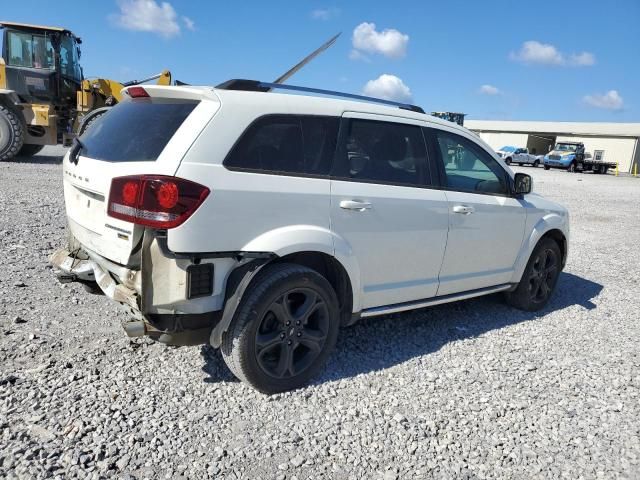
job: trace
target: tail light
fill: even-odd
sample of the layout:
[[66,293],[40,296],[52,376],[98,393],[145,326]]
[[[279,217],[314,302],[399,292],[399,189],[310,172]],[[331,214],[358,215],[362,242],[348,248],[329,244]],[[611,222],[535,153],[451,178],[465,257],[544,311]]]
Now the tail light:
[[208,188],[190,181],[174,177],[154,175],[133,176],[117,177],[112,180],[109,197],[108,210],[109,216],[137,224],[157,228],[174,228],[185,222],[203,202],[210,192]]

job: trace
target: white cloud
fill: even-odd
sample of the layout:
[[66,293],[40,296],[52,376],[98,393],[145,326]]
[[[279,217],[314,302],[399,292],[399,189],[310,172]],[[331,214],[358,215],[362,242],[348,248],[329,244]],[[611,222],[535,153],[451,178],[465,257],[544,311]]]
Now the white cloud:
[[583,98],[583,102],[588,105],[598,108],[612,110],[621,110],[624,105],[623,99],[616,90],[611,90],[603,94],[599,94],[585,95]]
[[412,101],[412,94],[409,88],[401,79],[396,76],[388,74],[382,74],[377,79],[368,81],[363,89],[363,95],[389,100],[404,102],[408,102]]
[[583,66],[591,66],[595,64],[595,56],[589,52],[573,53],[567,56],[553,45],[549,44],[545,44],[534,40],[530,40],[523,43],[520,49],[516,52],[511,52],[509,56],[511,60],[518,61],[525,64],[530,65],[574,66],[578,67]]
[[186,16],[183,16],[182,19],[184,23],[186,28],[191,31],[195,31],[195,22],[190,18]]
[[400,58],[405,56],[409,37],[408,35],[402,33],[395,29],[388,29],[378,32],[374,23],[363,22],[354,29],[352,37],[352,42],[354,50],[360,53],[380,54],[390,58]]
[[180,34],[180,26],[177,21],[177,15],[170,3],[166,2],[158,3],[154,0],[118,0],[119,13],[110,15],[110,19],[114,25],[127,30],[148,32],[152,32],[168,38]]
[[488,84],[484,84],[479,88],[478,92],[481,94],[487,95],[494,96],[498,95],[502,93],[498,88],[492,85]]
[[589,52],[583,52],[579,54],[572,54],[569,59],[569,64],[575,66],[593,66],[595,63],[595,58],[593,54]]
[[564,56],[557,50],[555,46],[549,44],[545,44],[535,41],[525,41],[518,52],[513,52],[509,55],[511,59],[528,64],[560,65],[564,63]]
[[340,13],[340,9],[332,7],[333,8],[319,9],[314,10],[311,12],[311,16],[313,19],[327,21],[339,15]]

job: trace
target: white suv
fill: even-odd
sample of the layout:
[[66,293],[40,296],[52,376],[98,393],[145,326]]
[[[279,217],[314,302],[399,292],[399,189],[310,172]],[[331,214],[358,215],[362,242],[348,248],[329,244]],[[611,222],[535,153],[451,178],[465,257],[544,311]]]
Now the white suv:
[[569,226],[567,209],[531,193],[531,176],[513,173],[477,136],[454,124],[422,113],[418,107],[388,102],[384,105],[338,98],[272,93],[273,85],[249,81],[230,81],[218,87],[128,87],[124,100],[90,127],[64,159],[64,193],[71,238],[69,248],[59,250],[50,258],[62,281],[79,281],[96,286],[130,311],[131,320],[123,325],[129,336],[147,335],[165,343],[183,345],[209,342],[220,349],[232,373],[264,392],[278,392],[303,386],[322,366],[334,346],[339,328],[360,318],[419,308],[503,291],[515,307],[533,311],[545,306],[567,259]]

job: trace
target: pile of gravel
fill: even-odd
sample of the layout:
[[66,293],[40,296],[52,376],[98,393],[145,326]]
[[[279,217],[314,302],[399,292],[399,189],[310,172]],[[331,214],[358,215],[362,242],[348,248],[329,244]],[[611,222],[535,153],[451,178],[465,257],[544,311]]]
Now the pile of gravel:
[[46,258],[63,240],[65,225],[59,150],[45,149],[42,156],[0,164],[0,248],[3,258],[0,274],[0,478],[263,478],[268,479],[367,478],[632,478],[640,478],[640,360],[639,349],[640,265],[637,258],[640,241],[640,179],[524,169],[535,176],[535,190],[568,205],[572,216],[571,258],[549,307],[535,315],[509,309],[497,296],[369,320],[343,331],[325,373],[308,389],[267,397],[232,378],[218,352],[209,347],[171,348],[144,340],[127,340],[118,324],[125,319],[107,298],[87,293],[81,286],[56,283]]

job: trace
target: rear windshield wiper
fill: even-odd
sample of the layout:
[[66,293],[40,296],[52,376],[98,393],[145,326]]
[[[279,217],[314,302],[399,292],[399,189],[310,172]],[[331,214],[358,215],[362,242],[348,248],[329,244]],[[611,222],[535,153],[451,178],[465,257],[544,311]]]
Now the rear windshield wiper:
[[75,137],[70,152],[69,160],[73,163],[77,165],[80,152],[85,148],[85,146],[83,142],[77,137]]

